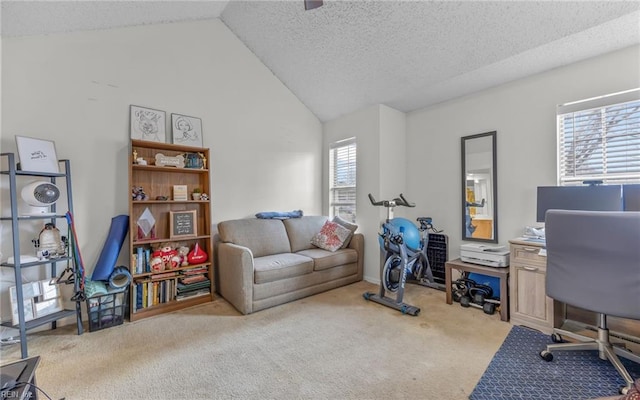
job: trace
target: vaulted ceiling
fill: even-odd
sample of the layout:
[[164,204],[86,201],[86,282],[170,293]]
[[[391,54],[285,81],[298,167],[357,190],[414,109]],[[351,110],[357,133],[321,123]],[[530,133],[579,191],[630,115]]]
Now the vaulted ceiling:
[[640,1],[325,1],[323,7],[305,12],[302,0],[264,1],[3,1],[2,5],[2,37],[34,35],[202,19],[220,18],[293,93],[323,122],[374,104],[384,104],[404,112],[408,112],[588,58],[640,43]]

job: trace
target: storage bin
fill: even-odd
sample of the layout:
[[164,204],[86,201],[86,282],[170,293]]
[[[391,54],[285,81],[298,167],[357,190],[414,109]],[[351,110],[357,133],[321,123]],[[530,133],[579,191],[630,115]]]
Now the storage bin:
[[96,296],[86,299],[87,310],[89,317],[89,331],[92,332],[123,324],[126,314],[128,303],[128,286],[123,289],[116,291],[110,291],[109,293]]

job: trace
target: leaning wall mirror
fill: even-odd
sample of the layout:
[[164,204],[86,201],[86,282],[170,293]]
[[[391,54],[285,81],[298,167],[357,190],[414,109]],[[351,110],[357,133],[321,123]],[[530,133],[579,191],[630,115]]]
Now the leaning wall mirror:
[[498,243],[497,198],[496,135],[496,131],[461,137],[462,182],[462,240],[480,241]]

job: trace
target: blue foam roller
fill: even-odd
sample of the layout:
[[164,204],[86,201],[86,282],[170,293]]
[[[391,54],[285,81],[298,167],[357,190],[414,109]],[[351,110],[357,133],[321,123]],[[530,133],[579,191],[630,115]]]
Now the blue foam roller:
[[94,269],[91,279],[93,281],[108,281],[115,267],[119,253],[129,228],[129,217],[126,215],[120,215],[112,218],[110,229],[101,253]]
[[127,267],[119,266],[114,269],[109,278],[109,286],[112,288],[119,289],[127,287],[131,283],[132,277]]

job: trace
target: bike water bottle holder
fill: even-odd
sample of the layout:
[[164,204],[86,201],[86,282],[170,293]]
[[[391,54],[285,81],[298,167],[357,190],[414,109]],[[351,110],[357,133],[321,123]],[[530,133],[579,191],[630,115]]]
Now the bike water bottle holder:
[[400,247],[402,244],[402,238],[399,234],[398,236],[388,234],[386,235],[381,235],[382,241],[382,246],[384,251],[396,254],[400,254]]

